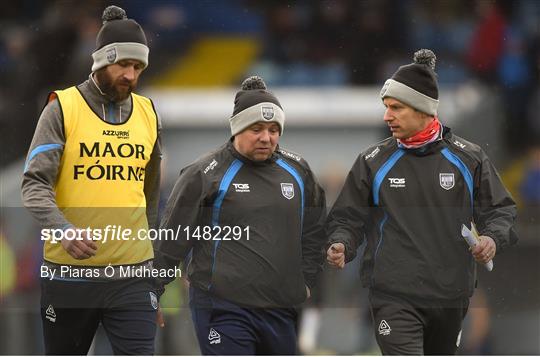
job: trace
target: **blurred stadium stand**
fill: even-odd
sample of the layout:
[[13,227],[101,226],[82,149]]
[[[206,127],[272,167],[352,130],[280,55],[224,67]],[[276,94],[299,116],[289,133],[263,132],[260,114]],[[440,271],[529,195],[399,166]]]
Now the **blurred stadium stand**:
[[[540,354],[540,80],[540,3],[535,0],[503,1],[416,1],[412,0],[246,1],[95,1],[78,2],[26,0],[0,3],[0,203],[0,354],[42,354],[38,271],[41,260],[39,229],[20,203],[20,182],[24,159],[47,92],[84,81],[89,74],[93,49],[103,7],[113,3],[120,6],[143,26],[150,42],[150,66],[141,77],[139,92],[152,97],[164,123],[163,202],[181,168],[229,138],[228,119],[232,111],[234,94],[245,76],[260,74],[282,102],[288,119],[281,145],[302,154],[310,163],[325,187],[330,204],[359,151],[389,135],[382,122],[383,107],[378,96],[381,85],[399,65],[411,62],[411,53],[418,48],[431,48],[438,56],[437,69],[441,86],[440,119],[461,136],[477,143],[490,155],[519,205],[520,245],[497,258],[494,272],[488,274],[479,268],[481,289],[473,301],[464,332],[464,354]],[[359,288],[356,260],[342,272],[327,271],[305,315],[305,329],[301,339],[305,353],[356,354],[378,354],[366,309],[366,291]],[[158,332],[157,349],[158,354],[198,354],[198,350],[185,301],[185,285],[180,281],[167,292],[167,328]],[[111,354],[102,333],[96,339],[93,354]]]

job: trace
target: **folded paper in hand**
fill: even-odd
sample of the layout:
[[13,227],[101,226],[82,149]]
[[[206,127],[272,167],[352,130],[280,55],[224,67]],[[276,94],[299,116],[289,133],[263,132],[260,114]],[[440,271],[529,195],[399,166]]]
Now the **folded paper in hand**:
[[[461,233],[463,237],[471,248],[473,248],[479,241],[479,236],[474,225],[474,223],[471,223],[471,229],[470,229],[464,224],[462,224],[462,228]],[[492,271],[493,267],[493,260],[489,260],[484,266],[488,271]]]

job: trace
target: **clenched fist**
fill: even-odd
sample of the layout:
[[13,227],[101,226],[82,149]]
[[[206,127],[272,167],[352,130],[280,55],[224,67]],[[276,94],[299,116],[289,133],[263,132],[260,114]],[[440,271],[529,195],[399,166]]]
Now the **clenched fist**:
[[331,266],[341,269],[343,269],[345,265],[345,247],[343,243],[335,243],[331,245],[327,251],[327,261],[330,265]]

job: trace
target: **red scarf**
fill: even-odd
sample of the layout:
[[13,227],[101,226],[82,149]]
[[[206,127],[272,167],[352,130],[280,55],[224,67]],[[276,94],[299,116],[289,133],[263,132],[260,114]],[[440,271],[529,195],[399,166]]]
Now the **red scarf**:
[[417,148],[434,141],[439,137],[441,130],[442,126],[440,122],[437,117],[434,117],[434,120],[423,130],[417,133],[411,137],[402,140],[398,139],[398,142],[403,146],[408,149]]

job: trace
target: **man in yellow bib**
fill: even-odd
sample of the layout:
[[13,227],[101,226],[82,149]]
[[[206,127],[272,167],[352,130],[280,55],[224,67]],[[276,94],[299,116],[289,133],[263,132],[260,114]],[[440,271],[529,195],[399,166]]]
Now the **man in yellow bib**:
[[99,322],[103,325],[115,354],[153,355],[156,327],[157,299],[151,274],[153,250],[145,232],[156,226],[159,191],[161,152],[159,136],[160,123],[151,100],[131,92],[136,88],[139,76],[148,64],[149,50],[144,32],[138,23],[127,17],[124,9],[111,5],[103,12],[103,25],[97,36],[92,69],[89,79],[76,86],[52,92],[38,122],[25,165],[22,187],[23,202],[42,227],[41,238],[44,242],[44,261],[41,268],[42,288],[41,308],[46,354],[87,354]]

